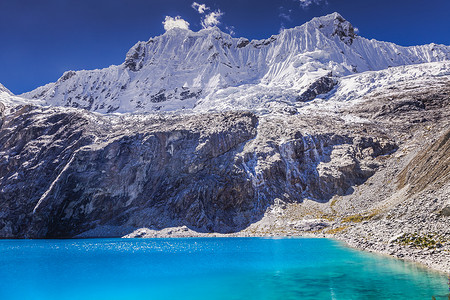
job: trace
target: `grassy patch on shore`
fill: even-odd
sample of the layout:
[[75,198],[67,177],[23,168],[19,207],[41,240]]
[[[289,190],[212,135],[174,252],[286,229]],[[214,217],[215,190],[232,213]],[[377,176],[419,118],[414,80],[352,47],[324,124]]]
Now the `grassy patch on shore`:
[[419,235],[418,233],[405,233],[394,241],[394,242],[401,245],[406,246],[410,246],[416,248],[428,248],[433,249],[442,247],[448,240],[440,235],[432,233]]
[[342,226],[332,229],[329,230],[324,233],[328,234],[336,234],[341,232],[347,229],[350,226]]
[[379,215],[380,211],[376,210],[368,214],[361,214],[351,215],[347,216],[342,219],[342,222],[349,223],[347,222],[358,223],[370,220]]

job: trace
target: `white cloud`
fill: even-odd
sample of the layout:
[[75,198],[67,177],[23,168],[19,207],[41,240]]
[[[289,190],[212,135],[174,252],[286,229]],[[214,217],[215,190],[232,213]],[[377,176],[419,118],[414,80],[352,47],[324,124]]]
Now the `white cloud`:
[[179,16],[174,17],[166,16],[164,21],[161,23],[164,25],[164,29],[167,31],[174,28],[187,29],[189,29],[189,25],[191,25],[186,21],[184,20]]
[[201,14],[204,14],[206,10],[207,10],[211,9],[208,7],[207,8],[205,4],[200,4],[196,2],[193,2],[191,6]]
[[292,19],[290,15],[285,13],[280,13],[279,16],[280,17],[283,19],[288,20],[286,21],[292,22]]
[[325,2],[326,5],[326,1],[320,0],[297,0],[299,1],[301,6],[304,8],[308,7],[313,4],[319,5],[321,1],[322,2]]
[[292,17],[291,17],[293,10],[291,9],[286,9],[285,7],[281,6],[280,6],[278,10],[279,10],[279,16],[280,18],[285,20],[289,22],[292,22]]
[[228,31],[231,36],[234,36],[235,34],[235,27],[233,26],[227,26],[225,27],[227,31]]
[[[217,26],[222,23],[219,20],[222,16],[224,13],[219,9],[218,9],[207,14],[206,15],[206,11],[210,10],[210,7],[207,7],[206,4],[200,4],[196,2],[193,2],[191,6],[200,14],[203,15],[201,20],[201,24],[203,28],[209,28],[207,27]],[[230,32],[235,32],[232,30],[230,30]]]
[[219,19],[222,17],[223,13],[219,9],[216,11],[212,12],[208,14],[203,18],[202,23],[203,28],[206,28],[219,25],[220,23]]

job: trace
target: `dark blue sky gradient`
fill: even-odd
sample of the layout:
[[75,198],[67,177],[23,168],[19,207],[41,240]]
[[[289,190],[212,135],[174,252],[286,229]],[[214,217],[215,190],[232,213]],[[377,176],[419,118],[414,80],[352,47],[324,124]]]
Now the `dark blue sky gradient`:
[[[190,23],[190,29],[196,31],[200,29],[200,14],[190,7],[193,1],[169,0],[0,0],[0,82],[13,92],[19,94],[56,80],[67,70],[94,69],[122,63],[129,48],[139,41],[164,33],[162,22],[166,16],[180,16]],[[228,27],[234,27],[236,37],[244,36],[250,39],[262,39],[278,33],[281,27],[289,28],[300,25],[314,17],[323,15],[337,11],[359,29],[359,34],[364,37],[393,42],[405,46],[429,43],[450,44],[450,0],[319,0],[305,9],[301,7],[298,0],[236,0],[200,1],[215,10],[219,9],[224,12],[219,28],[226,32]],[[289,15],[289,19],[279,16],[282,14]]]

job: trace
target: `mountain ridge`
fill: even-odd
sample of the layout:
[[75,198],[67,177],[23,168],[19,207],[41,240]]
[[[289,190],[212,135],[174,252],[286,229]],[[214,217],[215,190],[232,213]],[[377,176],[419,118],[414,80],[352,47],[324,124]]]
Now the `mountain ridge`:
[[216,99],[220,93],[234,93],[236,89],[243,89],[247,94],[248,87],[256,87],[262,91],[252,92],[253,99],[261,98],[267,88],[278,88],[284,90],[290,102],[294,102],[315,82],[321,78],[330,76],[336,78],[360,72],[384,69],[388,67],[446,60],[450,59],[450,46],[431,44],[420,46],[402,47],[391,43],[365,39],[356,34],[352,25],[336,12],[322,17],[318,17],[300,26],[284,30],[279,34],[263,40],[250,40],[243,38],[233,38],[216,27],[204,29],[197,32],[183,29],[172,29],[160,36],[154,37],[145,42],[138,42],[127,53],[123,64],[102,69],[74,71],[68,71],[57,81],[21,95],[26,98],[43,99],[50,105],[77,107],[104,113],[116,112],[201,111],[213,109],[204,103]]

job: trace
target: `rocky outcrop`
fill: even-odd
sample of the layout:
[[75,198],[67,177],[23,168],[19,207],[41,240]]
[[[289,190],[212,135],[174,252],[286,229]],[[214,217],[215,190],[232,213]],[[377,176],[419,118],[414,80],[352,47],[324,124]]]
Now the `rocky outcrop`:
[[353,41],[357,36],[354,29],[352,25],[348,22],[341,16],[337,14],[334,21],[335,26],[334,27],[334,31],[331,36],[337,35],[340,39],[342,41],[348,45],[352,45]]
[[295,202],[311,199],[320,202],[326,201],[334,195],[347,194],[354,185],[363,183],[379,167],[376,157],[390,153],[396,149],[395,143],[383,137],[367,137],[364,133],[346,129],[342,120],[329,119],[337,124],[332,131],[317,118],[306,118],[296,115],[285,118],[259,117],[249,112],[238,112],[192,115],[130,115],[104,116],[70,108],[41,108],[28,105],[10,108],[4,113],[0,136],[0,236],[5,238],[34,237],[73,237],[87,231],[97,230],[99,236],[120,236],[142,227],[158,229],[185,225],[199,232],[233,232],[241,230],[262,217],[268,207],[276,201]]
[[[143,42],[139,42],[134,46],[130,49],[126,56],[125,62],[124,63],[124,67],[127,68],[132,71],[135,72],[139,71],[142,67],[145,59],[146,54],[145,49],[145,43]],[[149,43],[153,42],[153,40],[151,40],[147,43]]]
[[306,90],[297,97],[297,101],[299,101],[303,102],[308,101],[315,99],[318,95],[327,93],[331,91],[336,84],[335,80],[331,77],[331,74],[329,74],[326,76],[321,77],[308,86]]

